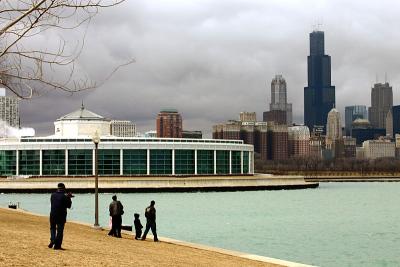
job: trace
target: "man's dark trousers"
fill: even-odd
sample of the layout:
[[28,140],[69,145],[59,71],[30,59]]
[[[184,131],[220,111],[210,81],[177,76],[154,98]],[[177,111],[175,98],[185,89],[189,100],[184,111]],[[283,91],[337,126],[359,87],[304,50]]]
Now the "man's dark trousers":
[[55,219],[50,217],[50,230],[51,242],[53,243],[55,248],[60,248],[62,244],[63,238],[63,233],[65,224],[66,223],[62,221],[58,221]]
[[146,224],[146,228],[143,235],[142,239],[146,239],[146,237],[150,229],[151,229],[152,233],[154,237],[154,241],[158,241],[158,239],[156,229],[156,222],[154,221],[147,221]]
[[112,216],[112,227],[111,231],[113,235],[117,237],[121,237],[122,220],[122,216],[120,215],[115,215],[117,216]]

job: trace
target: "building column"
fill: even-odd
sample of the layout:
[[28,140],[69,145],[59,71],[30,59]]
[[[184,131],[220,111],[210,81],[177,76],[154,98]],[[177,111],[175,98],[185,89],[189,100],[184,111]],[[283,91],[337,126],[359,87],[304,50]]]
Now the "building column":
[[216,153],[217,155],[215,148],[214,150],[214,175],[218,174],[217,173],[217,158]]
[[249,172],[250,174],[254,174],[254,152],[249,152]]
[[229,150],[229,174],[232,174],[232,150]]
[[41,148],[39,151],[39,162],[40,166],[39,171],[39,175],[42,176],[43,174],[43,166],[42,168],[43,160],[43,153]]
[[195,149],[194,152],[195,152],[194,155],[194,160],[195,158],[194,162],[195,166],[195,170],[194,174],[197,175],[198,174],[197,165],[197,149]]
[[122,177],[123,173],[123,149],[120,149],[120,174]]
[[150,149],[147,149],[147,175],[150,175]]
[[241,174],[243,174],[243,149],[241,152]]
[[19,150],[16,150],[16,174],[18,177],[19,173]]
[[68,173],[68,149],[65,149],[65,174],[67,177]]
[[175,175],[175,149],[172,149],[172,175]]

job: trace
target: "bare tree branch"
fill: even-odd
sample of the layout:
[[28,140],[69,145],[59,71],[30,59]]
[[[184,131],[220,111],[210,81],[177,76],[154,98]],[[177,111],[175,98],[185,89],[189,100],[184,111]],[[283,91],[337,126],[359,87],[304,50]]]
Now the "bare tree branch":
[[[51,89],[64,91],[69,93],[96,88],[105,82],[121,67],[134,63],[133,59],[115,67],[103,81],[93,81],[81,72],[77,73],[76,62],[84,47],[87,28],[91,20],[101,9],[115,6],[120,4],[126,0],[0,0],[0,85],[8,89],[20,98],[30,98],[34,95],[40,94],[40,90],[47,90]],[[49,46],[37,48],[32,47],[26,48],[26,44],[36,36],[40,36],[49,29],[60,33],[82,27],[87,27],[80,41],[71,49],[70,45],[60,36],[57,47]],[[63,77],[62,81],[53,77]]]

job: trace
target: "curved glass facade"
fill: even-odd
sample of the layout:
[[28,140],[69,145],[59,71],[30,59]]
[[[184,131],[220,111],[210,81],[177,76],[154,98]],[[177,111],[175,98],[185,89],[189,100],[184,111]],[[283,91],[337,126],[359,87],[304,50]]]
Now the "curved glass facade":
[[[171,141],[167,139],[154,139],[148,140],[137,139],[133,142],[123,141],[118,142],[112,138],[112,142],[101,141],[98,151],[98,173],[102,176],[117,176],[174,175],[178,176],[183,175],[229,175],[252,174],[253,158],[253,146],[244,144],[240,141],[219,143],[215,142],[198,142],[198,140],[184,139],[178,139]],[[5,142],[0,143],[0,176],[24,175],[37,176],[94,176],[95,149],[93,143],[85,139],[74,139],[75,142],[69,140],[64,142],[60,139],[56,141],[46,142],[41,138],[30,138],[9,144]]]

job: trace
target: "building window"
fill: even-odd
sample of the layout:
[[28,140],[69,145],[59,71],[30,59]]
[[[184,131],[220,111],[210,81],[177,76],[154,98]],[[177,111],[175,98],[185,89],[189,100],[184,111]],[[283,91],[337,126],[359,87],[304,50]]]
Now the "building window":
[[175,150],[175,174],[194,174],[195,172],[195,155],[194,150]]
[[93,173],[93,151],[91,150],[68,150],[68,174],[71,175],[92,175]]
[[172,174],[172,150],[150,150],[150,173],[153,174]]
[[214,151],[212,150],[198,150],[197,153],[197,173],[200,174],[214,174]]
[[125,175],[140,174],[147,174],[147,150],[143,149],[139,150],[123,150],[123,174]]
[[42,153],[42,171],[43,175],[65,175],[65,150],[43,150]]
[[243,151],[243,172],[244,174],[248,174],[249,172],[249,152],[247,151]]
[[232,151],[231,154],[232,152],[231,166],[232,174],[240,174],[241,172],[241,151]]
[[120,150],[118,149],[102,149],[97,152],[99,152],[98,157],[98,161],[99,175],[120,175]]
[[1,151],[0,152],[0,175],[16,175],[16,151],[14,150],[3,151],[5,150]]
[[216,150],[216,168],[217,174],[229,174],[229,151]]
[[40,175],[40,151],[38,150],[22,150],[20,151],[19,152],[19,174],[22,175]]

